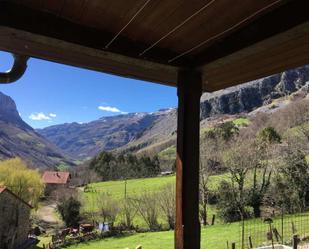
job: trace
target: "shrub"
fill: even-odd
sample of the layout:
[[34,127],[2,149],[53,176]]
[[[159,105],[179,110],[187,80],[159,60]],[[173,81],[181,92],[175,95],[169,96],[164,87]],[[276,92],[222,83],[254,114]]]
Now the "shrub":
[[80,219],[81,219],[80,215],[80,211],[81,203],[76,199],[72,197],[68,198],[70,199],[65,199],[60,202],[57,207],[58,210],[61,216],[67,227],[78,227]]

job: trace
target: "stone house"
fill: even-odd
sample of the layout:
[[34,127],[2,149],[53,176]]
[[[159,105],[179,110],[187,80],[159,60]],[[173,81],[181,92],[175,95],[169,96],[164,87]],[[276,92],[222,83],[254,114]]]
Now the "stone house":
[[42,177],[42,181],[44,182],[45,186],[45,195],[49,196],[53,194],[54,191],[60,190],[68,187],[69,181],[70,183],[71,176],[69,172],[51,171],[45,171]]
[[23,244],[27,240],[30,227],[30,213],[32,206],[27,203],[11,191],[6,187],[0,187],[0,249],[14,249]]

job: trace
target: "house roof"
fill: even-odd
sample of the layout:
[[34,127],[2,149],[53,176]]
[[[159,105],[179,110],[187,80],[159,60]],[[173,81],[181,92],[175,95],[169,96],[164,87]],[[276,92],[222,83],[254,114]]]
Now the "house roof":
[[7,192],[23,203],[28,206],[28,207],[33,208],[30,204],[25,201],[17,195],[14,193],[9,189],[5,186],[1,186],[0,189],[0,194],[5,193],[3,192]]
[[0,5],[0,49],[7,51],[108,73],[176,86],[178,71],[185,68],[198,70],[203,76],[203,91],[213,91],[266,76],[309,63],[309,29],[308,0],[250,0],[246,1],[240,0],[202,0],[188,1],[166,0],[162,1],[140,0],[117,1],[111,0],[73,1],[55,0],[51,1],[33,0],[1,0]]
[[70,173],[68,172],[50,171],[45,171],[42,177],[43,182],[46,184],[66,184],[68,181],[70,177]]

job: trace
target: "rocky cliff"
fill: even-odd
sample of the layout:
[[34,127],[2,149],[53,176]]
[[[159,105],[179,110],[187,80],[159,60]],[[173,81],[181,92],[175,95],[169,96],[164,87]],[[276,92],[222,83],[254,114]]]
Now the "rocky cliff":
[[15,102],[8,96],[0,92],[0,159],[5,159],[15,157],[20,157],[35,167],[46,168],[53,168],[61,165],[73,165],[70,159],[64,155],[62,151],[46,139],[39,134],[32,128],[22,120],[17,110]]
[[265,104],[269,103],[274,99],[291,94],[304,86],[307,81],[309,81],[309,66],[305,66],[303,67],[294,69],[281,73],[233,87],[212,93],[204,93],[201,99],[201,115],[202,119],[218,114],[233,114],[245,112],[249,112]]

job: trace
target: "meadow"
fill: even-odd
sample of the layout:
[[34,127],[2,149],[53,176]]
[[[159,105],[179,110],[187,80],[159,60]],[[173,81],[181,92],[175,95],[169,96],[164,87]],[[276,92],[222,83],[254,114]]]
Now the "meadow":
[[[133,249],[138,245],[142,245],[146,249],[174,249],[174,231],[165,231],[163,232],[151,232],[145,233],[125,234],[119,237],[115,237],[89,242],[82,243],[68,247],[68,248],[89,249],[110,248],[108,249],[123,249],[127,247]],[[235,223],[223,224],[219,224],[212,226],[206,226],[201,229],[201,248],[206,249],[226,249],[228,243],[230,249],[232,241],[236,243],[236,248],[241,248],[241,232],[242,226],[241,222],[233,222]],[[280,216],[273,219],[273,228],[276,228],[281,236],[283,227],[284,243],[289,244],[293,235],[293,228],[291,224],[294,223],[294,229],[303,237],[309,235],[309,227],[304,225],[309,223],[309,213],[302,213],[304,214],[286,215],[284,216],[283,224]],[[272,240],[267,240],[267,234],[270,225],[259,219],[251,219],[244,222],[245,232],[245,248],[247,248],[248,236],[252,237],[253,246],[256,246],[264,244],[270,244]],[[274,243],[277,243],[276,239],[274,239]]]
[[[176,177],[173,175],[169,176],[165,176],[149,178],[135,179],[116,181],[110,181],[94,183],[87,185],[87,192],[80,191],[80,198],[83,204],[82,207],[82,211],[83,213],[100,211],[98,209],[98,205],[96,205],[98,199],[103,193],[108,194],[112,198],[118,201],[123,201],[126,195],[127,198],[133,198],[138,196],[146,192],[149,193],[156,193],[160,192],[165,185],[170,184],[175,184]],[[220,182],[220,181],[230,179],[226,173],[221,175],[215,175],[210,177],[208,187],[213,190],[215,190]],[[134,220],[134,224],[142,228],[146,228],[146,225],[142,218],[137,214]],[[216,210],[214,206],[208,205],[208,212],[209,222],[211,219],[213,214],[216,214]],[[159,216],[159,222],[165,225],[165,221],[162,213]],[[218,216],[215,222],[222,222]],[[119,222],[119,216],[115,223]]]

